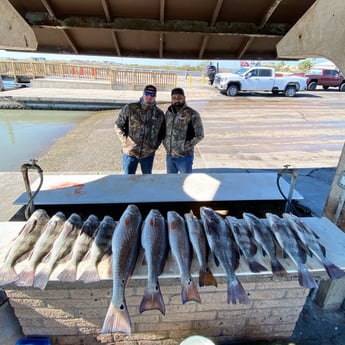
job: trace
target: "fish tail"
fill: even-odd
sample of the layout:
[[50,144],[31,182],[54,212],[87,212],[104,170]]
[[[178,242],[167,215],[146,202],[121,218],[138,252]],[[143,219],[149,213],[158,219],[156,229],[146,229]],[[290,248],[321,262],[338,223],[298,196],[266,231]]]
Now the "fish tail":
[[331,279],[333,280],[342,278],[345,276],[345,272],[339,268],[339,267],[332,263],[325,263],[324,266],[330,278]]
[[8,269],[2,270],[0,272],[0,286],[3,285],[9,284],[18,280],[19,276],[18,275],[13,267],[9,267]]
[[43,271],[37,272],[39,273],[35,275],[34,282],[34,287],[41,288],[39,289],[44,290],[49,280],[50,275],[50,271],[46,270],[41,270]]
[[182,303],[184,304],[189,301],[194,301],[200,303],[201,303],[201,299],[196,287],[196,286],[193,280],[190,278],[187,283],[182,285],[181,295]]
[[236,304],[238,300],[239,305],[240,304],[247,304],[249,303],[249,299],[247,293],[238,279],[239,278],[235,278],[230,281],[228,285],[228,289],[227,302],[229,304]]
[[29,270],[25,270],[24,268],[24,270],[20,272],[18,281],[16,283],[17,286],[33,286],[34,282],[35,273],[35,269]]
[[249,267],[251,272],[257,273],[260,272],[267,271],[267,268],[265,267],[255,260],[250,260],[249,263]]
[[200,287],[205,286],[213,286],[217,287],[217,282],[212,272],[207,268],[207,269],[199,271],[199,285]]
[[148,289],[145,290],[142,300],[139,307],[139,312],[141,313],[147,310],[155,310],[153,309],[159,310],[164,316],[165,314],[165,305],[161,291],[159,287],[158,288],[158,289],[152,292],[148,291]]
[[79,280],[81,280],[85,282],[85,283],[89,283],[93,282],[100,281],[100,279],[98,271],[96,267],[92,267],[94,268],[87,269],[83,272],[79,278]]
[[102,328],[102,334],[115,333],[119,332],[127,334],[129,337],[131,334],[131,323],[129,314],[126,305],[121,310],[117,308],[111,303],[110,303]]
[[76,281],[77,267],[75,266],[71,266],[73,267],[67,267],[62,271],[58,274],[57,278],[61,281],[72,282]]
[[289,275],[287,273],[287,272],[280,262],[276,259],[272,259],[271,262],[272,273],[275,275],[282,277]]
[[300,266],[298,269],[298,279],[300,286],[304,287],[309,289],[318,287],[317,283],[316,282],[309,271],[305,266]]

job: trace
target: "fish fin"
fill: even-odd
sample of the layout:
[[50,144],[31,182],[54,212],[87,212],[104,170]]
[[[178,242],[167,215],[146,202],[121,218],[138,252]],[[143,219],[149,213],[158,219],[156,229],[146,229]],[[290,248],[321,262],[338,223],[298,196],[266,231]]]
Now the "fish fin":
[[200,303],[201,303],[201,299],[196,287],[196,286],[191,277],[190,280],[186,283],[188,284],[183,284],[182,287],[181,292],[182,304],[184,304],[189,301],[194,301]]
[[266,268],[258,262],[255,260],[251,260],[248,262],[249,264],[250,271],[256,273],[260,272],[267,271],[267,268]]
[[271,260],[271,264],[272,272],[273,274],[278,276],[283,277],[288,275],[287,272],[280,262],[276,259],[275,260]]
[[50,273],[47,269],[40,271],[35,275],[34,282],[34,287],[41,288],[39,289],[44,290],[49,280],[50,274]]
[[74,266],[71,266],[64,268],[64,270],[59,273],[57,277],[60,281],[73,282],[77,281],[76,280],[77,268],[74,264]]
[[142,300],[139,307],[139,312],[141,313],[148,310],[159,310],[164,316],[165,314],[165,304],[159,286],[157,286],[156,290],[152,292],[148,291],[148,289],[145,290]]
[[218,267],[219,267],[220,263],[216,255],[214,253],[213,257],[214,256],[215,265]]
[[310,289],[313,288],[317,288],[318,286],[316,282],[309,271],[305,266],[300,266],[298,269],[298,279],[300,286]]
[[326,248],[322,245],[319,243],[319,245],[320,249],[324,256],[326,256]]
[[18,281],[16,283],[17,286],[33,286],[34,282],[35,273],[35,269],[31,270],[25,270],[24,268],[24,270],[20,272]]
[[11,267],[3,271],[2,269],[0,272],[0,286],[3,285],[9,284],[18,280],[19,276],[18,275],[13,267]]
[[324,266],[329,276],[332,280],[343,278],[345,276],[345,272],[339,268],[339,267],[332,263],[326,263],[328,264],[324,264]]
[[247,293],[240,282],[237,278],[230,281],[228,285],[227,303],[230,304],[237,304],[237,300],[239,304],[248,304],[249,302],[248,294]]
[[111,303],[106,314],[102,328],[102,334],[115,333],[119,332],[127,334],[129,337],[131,334],[131,323],[129,314],[126,306],[124,305],[121,309],[117,308]]
[[205,286],[213,286],[217,287],[217,282],[214,276],[208,267],[204,270],[200,270],[199,275],[199,285],[200,287]]
[[100,281],[99,273],[98,272],[97,267],[89,267],[91,268],[86,268],[82,274],[80,275],[79,280],[85,281],[83,282],[85,283],[89,283],[93,282]]

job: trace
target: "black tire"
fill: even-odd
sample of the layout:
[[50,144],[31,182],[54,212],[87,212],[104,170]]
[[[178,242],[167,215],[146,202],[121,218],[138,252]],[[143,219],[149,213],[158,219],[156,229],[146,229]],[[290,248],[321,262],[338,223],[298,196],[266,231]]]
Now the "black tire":
[[328,90],[329,88],[329,86],[324,85],[323,88],[324,90]]
[[277,95],[279,94],[279,90],[275,89],[273,89],[272,92],[272,94]]
[[227,91],[227,95],[233,97],[238,95],[239,90],[239,86],[235,84],[230,84],[228,87]]
[[285,90],[284,95],[288,97],[293,97],[295,96],[297,92],[296,87],[292,85],[288,85]]
[[313,91],[315,91],[317,86],[317,82],[315,81],[313,81],[309,83],[308,86],[308,90]]
[[339,87],[339,91],[344,92],[345,90],[345,83],[341,84]]

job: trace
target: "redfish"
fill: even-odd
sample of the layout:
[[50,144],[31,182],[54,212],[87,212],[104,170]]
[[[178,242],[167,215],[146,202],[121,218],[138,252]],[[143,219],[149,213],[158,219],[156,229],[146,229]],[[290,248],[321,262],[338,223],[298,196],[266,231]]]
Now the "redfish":
[[168,250],[168,237],[165,219],[159,211],[155,209],[151,209],[149,213],[146,217],[143,224],[141,236],[141,244],[144,250],[145,257],[145,261],[147,265],[148,276],[147,281],[147,286],[140,304],[139,309],[140,313],[145,312],[143,311],[157,309],[165,316],[165,304],[161,292],[158,277],[162,273],[166,259]]
[[131,336],[131,323],[125,297],[125,287],[129,281],[134,269],[140,248],[140,232],[142,220],[142,216],[139,209],[136,205],[129,205],[121,216],[116,226],[112,239],[112,256],[113,278],[113,292],[111,301],[102,328],[102,334],[121,332]]
[[187,231],[184,220],[177,212],[173,211],[167,211],[168,231],[168,235],[169,243],[172,255],[176,261],[179,268],[180,273],[181,287],[181,295],[182,303],[184,304],[189,301],[193,301],[201,303],[201,299],[190,273],[191,263],[191,246],[189,240]]
[[210,269],[207,261],[208,253],[208,248],[204,231],[203,226],[200,220],[194,215],[192,209],[190,212],[185,214],[184,216],[189,236],[190,241],[192,244],[193,249],[197,257],[199,264],[200,268],[199,273],[199,287],[212,285],[217,287],[217,282]]

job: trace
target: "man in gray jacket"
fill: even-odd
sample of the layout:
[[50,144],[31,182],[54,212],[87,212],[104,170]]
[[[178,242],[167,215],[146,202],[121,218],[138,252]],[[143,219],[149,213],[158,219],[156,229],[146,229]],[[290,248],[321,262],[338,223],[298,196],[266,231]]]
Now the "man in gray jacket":
[[174,88],[171,92],[171,103],[165,115],[165,136],[163,143],[167,153],[166,159],[167,173],[191,173],[194,156],[194,146],[204,138],[204,132],[201,118],[198,112],[186,104],[184,90],[181,88]]
[[148,85],[144,88],[143,95],[138,102],[127,104],[121,110],[115,124],[115,130],[122,144],[122,162],[124,174],[135,174],[138,164],[140,164],[142,173],[151,175],[155,153],[159,146],[164,136],[164,113],[156,104],[156,98],[157,88],[152,85]]

